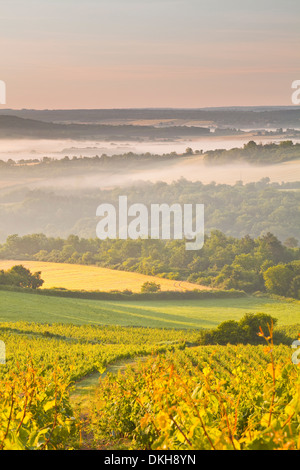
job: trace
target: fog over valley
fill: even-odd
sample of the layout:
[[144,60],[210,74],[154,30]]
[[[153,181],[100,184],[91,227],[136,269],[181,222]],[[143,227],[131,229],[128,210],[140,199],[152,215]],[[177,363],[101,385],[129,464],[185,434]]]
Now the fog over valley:
[[[17,118],[12,114],[2,116],[4,125],[0,139],[0,237],[2,241],[12,234],[44,233],[49,236],[64,237],[74,234],[84,237],[96,237],[96,210],[99,204],[107,202],[116,203],[119,195],[128,195],[130,203],[169,203],[186,202],[204,204],[206,230],[219,229],[228,235],[239,236],[247,235],[258,236],[269,230],[283,240],[298,233],[296,213],[299,209],[300,138],[297,134],[299,112],[278,109],[263,111],[220,110],[205,116],[204,112],[182,111],[163,111],[145,110],[126,112],[79,112],[20,112]],[[73,138],[69,136],[79,127],[68,127],[69,123],[83,127],[85,133],[98,132],[98,136]],[[294,124],[293,129],[275,127],[285,123]],[[201,126],[210,126],[202,135],[196,135]],[[166,137],[170,129],[179,135]],[[188,132],[188,123],[193,135],[180,135]],[[253,130],[255,124],[265,126]],[[238,124],[238,119],[243,126],[229,127]],[[99,136],[104,131],[105,139]],[[10,132],[16,137],[7,137]]]

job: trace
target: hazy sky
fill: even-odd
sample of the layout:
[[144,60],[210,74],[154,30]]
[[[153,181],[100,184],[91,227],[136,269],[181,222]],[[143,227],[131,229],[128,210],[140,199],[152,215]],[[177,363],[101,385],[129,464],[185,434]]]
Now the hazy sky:
[[61,108],[185,107],[260,105],[291,105],[291,83],[300,78],[300,0],[0,0],[0,79],[7,83],[7,104],[0,107],[50,109]]

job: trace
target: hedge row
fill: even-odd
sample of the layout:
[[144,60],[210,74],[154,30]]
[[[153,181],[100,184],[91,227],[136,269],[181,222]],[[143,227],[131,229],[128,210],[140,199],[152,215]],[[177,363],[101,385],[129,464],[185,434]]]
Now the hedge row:
[[166,291],[151,293],[132,293],[114,292],[86,291],[75,291],[63,289],[31,289],[0,285],[0,291],[5,291],[16,292],[59,297],[95,300],[124,300],[128,301],[141,300],[172,300],[211,299],[239,298],[248,296],[245,292],[232,289],[230,290],[208,290],[202,291],[198,290],[181,292],[179,291]]

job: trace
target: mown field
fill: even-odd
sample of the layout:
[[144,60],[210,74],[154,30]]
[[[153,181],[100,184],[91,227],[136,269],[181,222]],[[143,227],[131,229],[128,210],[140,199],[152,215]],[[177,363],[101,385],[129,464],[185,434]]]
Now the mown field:
[[212,328],[226,320],[238,320],[246,313],[262,313],[269,314],[278,319],[280,325],[291,325],[299,322],[300,301],[277,300],[266,297],[249,296],[240,298],[191,300],[143,300],[117,301],[91,300],[50,296],[16,292],[0,291],[0,321],[22,321],[49,323],[62,323],[108,325],[135,326],[166,328],[182,328],[186,329],[205,328]]
[[16,265],[23,265],[32,272],[42,271],[43,288],[49,288],[58,287],[72,290],[103,291],[119,290],[122,291],[126,289],[136,292],[140,292],[142,284],[148,281],[159,283],[162,291],[181,291],[199,289],[207,290],[208,288],[204,286],[200,286],[190,283],[182,281],[175,281],[167,279],[130,272],[126,272],[93,266],[78,265],[74,264],[13,260],[0,260],[0,270],[6,270]]

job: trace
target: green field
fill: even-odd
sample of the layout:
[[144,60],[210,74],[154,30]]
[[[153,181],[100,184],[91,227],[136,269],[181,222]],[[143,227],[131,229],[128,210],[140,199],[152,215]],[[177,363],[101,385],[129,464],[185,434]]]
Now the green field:
[[279,325],[291,325],[299,322],[300,316],[300,301],[273,300],[265,297],[261,298],[251,296],[243,298],[223,299],[190,300],[130,301],[113,301],[87,300],[1,291],[0,296],[0,322],[9,321],[13,322],[21,320],[30,322],[49,323],[60,323],[131,326],[167,328],[211,328],[226,320],[238,320],[246,313],[263,313],[270,314],[279,320]]

